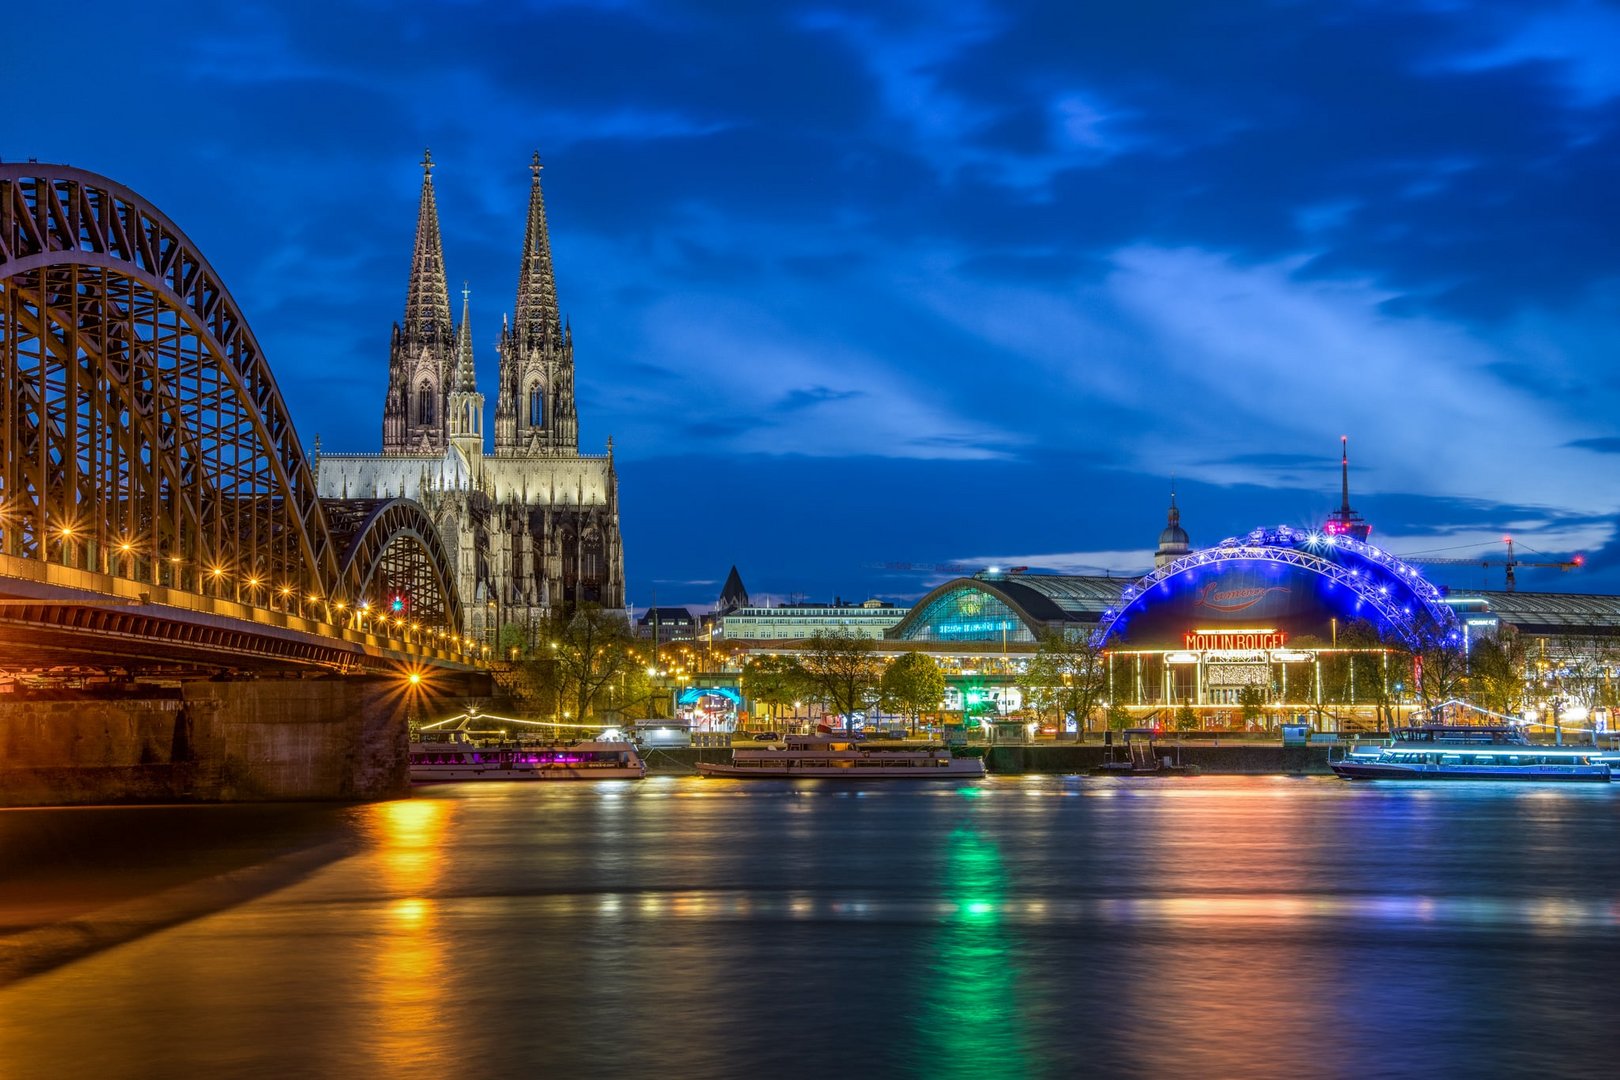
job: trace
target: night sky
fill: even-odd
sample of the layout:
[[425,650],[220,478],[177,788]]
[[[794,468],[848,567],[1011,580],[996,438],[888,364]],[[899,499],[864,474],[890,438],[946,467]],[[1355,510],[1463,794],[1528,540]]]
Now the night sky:
[[[1350,435],[1353,503],[1388,550],[1498,559],[1507,532],[1530,560],[1587,552],[1585,571],[1521,570],[1519,587],[1620,592],[1620,359],[1620,7],[1608,2],[1422,2],[842,3],[245,2],[37,5],[11,16],[0,156],[79,165],[127,184],[176,220],[220,271],[262,342],[306,444],[359,453],[379,450],[390,326],[402,317],[424,146],[430,147],[455,308],[468,282],[481,387],[493,411],[497,330],[514,301],[531,151],[540,149],[561,304],[574,329],[582,451],[617,448],[631,602],[707,606],[734,562],[755,599],[912,598],[951,574],[875,570],[886,562],[1142,570],[1163,526],[1172,476],[1195,545],[1270,524],[1317,524],[1339,501],[1339,436]],[[1501,569],[1434,568],[1435,581],[1500,588]]]

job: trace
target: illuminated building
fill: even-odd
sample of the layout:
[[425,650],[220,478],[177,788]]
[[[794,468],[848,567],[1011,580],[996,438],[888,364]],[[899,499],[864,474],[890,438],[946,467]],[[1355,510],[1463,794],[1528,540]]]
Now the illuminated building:
[[477,387],[466,289],[459,327],[453,324],[429,158],[425,160],[418,221],[404,320],[392,332],[381,454],[320,454],[317,441],[316,478],[322,499],[352,501],[358,513],[393,497],[420,502],[434,520],[452,564],[466,616],[465,634],[493,644],[501,627],[514,627],[533,645],[550,614],[587,602],[618,610],[625,601],[617,483],[610,438],[604,455],[579,454],[571,328],[560,317],[538,163],[535,154],[514,318],[501,327],[493,454],[486,451],[483,428],[484,398]]
[[741,607],[721,618],[722,634],[727,641],[793,641],[806,639],[819,631],[851,631],[863,637],[879,639],[885,636],[885,631],[908,614],[910,609],[891,605],[876,599],[857,605],[836,601],[832,604],[798,604],[773,607]]
[[[1163,561],[1137,581],[1091,576],[981,574],[948,582],[928,593],[885,636],[895,649],[922,648],[946,661],[947,670],[983,674],[1013,684],[1044,632],[1097,638],[1107,650],[1110,703],[1129,707],[1135,719],[1167,724],[1190,708],[1197,726],[1227,727],[1303,718],[1329,728],[1370,727],[1417,706],[1412,650],[1441,642],[1465,656],[1481,641],[1511,627],[1524,645],[1529,707],[1558,710],[1567,721],[1604,720],[1599,705],[1615,695],[1620,659],[1620,597],[1494,592],[1441,593],[1418,568],[1354,536],[1366,523],[1334,515],[1356,527],[1336,532],[1265,528]],[[1180,540],[1167,527],[1160,551]],[[1179,532],[1178,513],[1172,508],[1171,526]]]

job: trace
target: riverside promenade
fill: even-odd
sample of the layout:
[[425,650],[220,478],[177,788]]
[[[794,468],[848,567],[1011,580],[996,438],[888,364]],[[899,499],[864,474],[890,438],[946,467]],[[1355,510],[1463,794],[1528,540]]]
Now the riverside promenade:
[[[1184,743],[1163,740],[1155,745],[1158,756],[1169,756],[1183,765],[1196,766],[1203,775],[1330,775],[1328,746],[1286,747],[1276,742]],[[1076,743],[999,744],[982,748],[988,771],[1000,775],[1049,775],[1086,774],[1109,759],[1110,748],[1097,742]],[[649,774],[676,775],[694,773],[698,762],[728,762],[731,758],[731,747],[678,747],[642,749]],[[1120,747],[1114,747],[1115,755],[1125,753]]]

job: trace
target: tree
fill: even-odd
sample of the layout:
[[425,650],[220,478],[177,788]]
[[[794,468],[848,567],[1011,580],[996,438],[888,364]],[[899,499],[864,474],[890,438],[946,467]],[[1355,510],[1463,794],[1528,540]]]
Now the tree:
[[816,695],[830,711],[842,714],[848,727],[854,712],[864,709],[871,703],[880,679],[881,667],[875,655],[873,641],[850,630],[840,629],[832,631],[817,631],[807,640],[801,662],[809,683]]
[[1404,667],[1410,664],[1411,686],[1425,710],[1430,713],[1443,703],[1462,694],[1467,673],[1467,658],[1463,651],[1460,632],[1439,627],[1424,627],[1414,631],[1410,637],[1394,639],[1395,652],[1401,659]]
[[591,714],[605,687],[638,667],[632,652],[634,641],[627,620],[621,612],[605,610],[595,604],[581,604],[573,615],[554,622],[545,657],[555,663],[560,698],[574,705],[574,716],[582,721]]
[[1568,637],[1563,640],[1561,653],[1550,666],[1559,697],[1567,699],[1569,704],[1578,704],[1589,709],[1614,706],[1615,690],[1611,673],[1616,666],[1617,656],[1616,641],[1611,638],[1594,634],[1588,637]]
[[1247,684],[1239,690],[1238,701],[1246,728],[1257,722],[1261,722],[1263,727],[1265,695],[1259,685]]
[[[1389,727],[1394,728],[1394,718],[1391,708],[1393,701],[1389,671],[1391,647],[1386,643],[1375,625],[1366,620],[1355,620],[1338,634],[1339,647],[1350,650],[1343,670],[1345,677],[1343,687],[1347,701],[1356,704],[1371,703],[1380,717],[1387,719]],[[1404,681],[1398,676],[1394,681]]]
[[922,653],[907,652],[892,661],[884,671],[880,681],[881,694],[886,708],[910,717],[912,733],[916,732],[921,713],[928,710],[938,709],[943,702],[946,686],[945,676],[933,658]]
[[1178,730],[1187,731],[1196,729],[1198,725],[1198,716],[1190,701],[1184,701],[1175,714],[1175,725]]
[[1083,735],[1092,713],[1105,696],[1108,675],[1105,649],[1087,633],[1061,630],[1047,630],[1040,635],[1036,653],[1025,671],[1021,686],[1037,709],[1056,711],[1061,730],[1067,718],[1075,720],[1078,735]]
[[1523,705],[1526,680],[1526,664],[1522,639],[1509,627],[1502,627],[1495,638],[1488,637],[1474,643],[1469,659],[1468,685],[1471,699],[1477,704],[1498,714],[1515,714]]
[[780,709],[805,697],[806,675],[798,659],[790,656],[768,654],[751,657],[743,667],[743,688],[750,701],[769,708],[771,723],[775,724]]

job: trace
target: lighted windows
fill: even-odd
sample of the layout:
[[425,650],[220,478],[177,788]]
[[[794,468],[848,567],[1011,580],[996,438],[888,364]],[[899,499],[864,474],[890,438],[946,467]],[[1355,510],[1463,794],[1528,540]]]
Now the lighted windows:
[[1036,638],[1017,613],[1000,598],[975,588],[964,587],[945,594],[928,603],[913,623],[911,631],[906,635],[910,640],[949,642],[978,641],[1032,642]]

